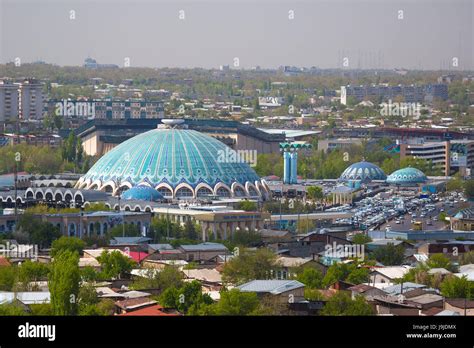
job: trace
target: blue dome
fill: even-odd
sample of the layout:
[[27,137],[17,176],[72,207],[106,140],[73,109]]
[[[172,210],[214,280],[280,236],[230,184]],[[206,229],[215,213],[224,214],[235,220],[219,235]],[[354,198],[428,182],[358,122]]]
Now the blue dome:
[[117,192],[118,183],[123,187],[132,187],[145,184],[159,191],[163,196],[175,198],[214,195],[229,197],[259,197],[266,198],[268,194],[268,189],[266,185],[249,165],[238,158],[237,153],[218,140],[202,133],[192,130],[167,127],[155,129],[138,135],[122,143],[114,148],[97,161],[93,167],[76,183],[76,188],[85,189],[93,189],[111,192]]
[[406,185],[424,183],[427,181],[427,178],[423,172],[415,168],[408,167],[406,168],[400,169],[396,171],[389,175],[386,181],[390,184],[399,185]]
[[157,191],[156,189],[146,186],[136,186],[122,193],[121,198],[125,200],[137,200],[154,201],[158,201],[163,199],[164,198],[162,194]]
[[368,162],[363,161],[352,164],[344,170],[340,177],[340,181],[360,181],[367,182],[373,180],[385,180],[386,176],[382,169],[375,165]]

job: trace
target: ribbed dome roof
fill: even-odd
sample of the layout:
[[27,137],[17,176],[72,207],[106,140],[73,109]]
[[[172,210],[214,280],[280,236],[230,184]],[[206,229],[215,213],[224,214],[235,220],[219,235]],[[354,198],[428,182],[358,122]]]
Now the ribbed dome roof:
[[415,168],[408,167],[406,168],[400,169],[396,171],[389,175],[387,179],[387,183],[392,184],[400,185],[407,184],[414,184],[423,183],[427,181],[426,175],[421,171]]
[[[217,194],[219,188],[234,192],[236,187],[235,195],[243,195],[258,196],[263,187],[259,177],[250,166],[242,161],[229,160],[229,154],[232,150],[220,141],[195,130],[170,128],[152,130],[138,135],[122,143],[103,156],[79,181],[76,187],[90,189],[109,189],[116,190],[117,183],[131,187],[145,183],[156,189],[170,189],[172,196],[181,188],[192,191],[201,189],[208,189],[207,194]],[[241,189],[236,189],[237,184]]]
[[156,201],[161,200],[164,198],[162,194],[157,191],[156,189],[146,186],[137,186],[131,188],[124,192],[121,196],[122,199],[127,200],[135,200]]
[[365,161],[361,161],[353,164],[344,170],[340,177],[340,180],[345,181],[359,180],[362,181],[381,180],[385,180],[386,176],[382,169],[375,165],[371,163]]

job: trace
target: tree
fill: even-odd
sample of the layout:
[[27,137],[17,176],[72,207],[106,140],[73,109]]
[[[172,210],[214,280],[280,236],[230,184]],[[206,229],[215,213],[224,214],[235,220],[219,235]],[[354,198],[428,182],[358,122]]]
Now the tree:
[[64,251],[68,250],[72,252],[76,252],[81,255],[85,246],[85,242],[81,239],[76,237],[69,237],[63,236],[56,240],[52,242],[51,255],[53,258],[58,254]]
[[466,180],[464,184],[464,192],[467,198],[470,199],[474,199],[474,179],[468,179],[470,180]]
[[97,261],[100,263],[102,271],[101,272],[101,277],[104,279],[120,279],[123,274],[131,271],[135,264],[135,261],[131,259],[127,256],[122,254],[121,252],[117,250],[110,252],[104,250],[98,258],[97,256]]
[[90,266],[85,266],[87,267],[83,267],[80,271],[81,280],[85,282],[92,282],[96,281],[99,277],[99,273],[96,271],[94,267]]
[[78,300],[79,286],[80,276],[78,264],[79,260],[79,256],[76,251],[64,250],[56,255],[52,264],[48,285],[51,295],[51,304],[55,315],[76,315],[78,308],[77,304]]
[[12,303],[8,304],[1,304],[0,307],[0,316],[22,316],[27,315],[27,314],[24,308],[20,304],[16,303]]
[[175,308],[182,313],[187,313],[190,311],[195,314],[197,314],[202,305],[209,305],[213,303],[213,301],[208,294],[202,294],[202,289],[199,281],[194,280],[194,281],[188,283],[184,283],[181,288],[177,289],[173,287],[167,288],[160,297],[160,304],[167,308]]
[[368,236],[362,233],[358,233],[360,234],[357,234],[353,237],[352,242],[355,244],[361,244],[359,245],[366,244],[372,242],[372,239]]
[[266,279],[270,276],[270,271],[277,267],[276,255],[268,249],[264,248],[259,249],[255,251],[242,250],[239,255],[233,258],[225,264],[222,273],[223,281],[228,283],[237,284],[243,283],[250,280],[259,279]]
[[50,270],[48,265],[43,263],[38,262],[34,262],[30,260],[27,260],[18,267],[18,279],[19,289],[26,291],[38,291],[36,285],[32,285],[29,283],[38,281],[47,279]]
[[257,206],[256,202],[251,201],[247,200],[243,200],[238,203],[237,208],[246,211],[255,211],[257,210]]
[[201,310],[198,311],[198,314],[205,315],[225,315],[236,316],[255,315],[259,314],[260,304],[256,293],[250,292],[241,292],[238,288],[234,288],[227,291],[221,291],[221,296],[220,301],[211,305],[203,306]]
[[372,307],[367,303],[363,296],[358,295],[353,301],[348,293],[341,291],[339,291],[332,296],[326,303],[320,314],[324,316],[365,316],[374,315],[374,311]]
[[138,226],[130,224],[125,224],[125,227],[121,224],[113,227],[109,230],[107,234],[108,238],[119,237],[125,236],[126,237],[137,237],[141,236],[141,233]]
[[198,238],[198,235],[197,230],[195,225],[192,221],[188,220],[187,220],[184,227],[184,237],[189,239],[193,239],[194,240]]
[[55,226],[48,222],[44,222],[36,218],[29,212],[24,214],[19,218],[18,227],[19,230],[27,234],[28,243],[37,244],[41,248],[45,248],[50,246],[55,239],[60,237],[59,229]]
[[400,245],[396,246],[390,243],[385,246],[380,247],[376,249],[373,253],[374,258],[381,263],[386,266],[399,265],[403,262],[404,258],[404,248]]
[[474,251],[469,251],[471,252],[467,252],[460,255],[460,259],[459,261],[460,265],[463,265],[470,264],[474,263]]
[[183,275],[179,268],[173,265],[166,265],[162,270],[158,271],[154,268],[150,268],[145,271],[145,277],[136,277],[131,287],[138,290],[154,289],[158,289],[162,291],[171,288],[178,289],[182,286],[183,282]]
[[323,285],[327,287],[328,286],[338,281],[343,281],[348,277],[352,270],[352,265],[344,263],[333,263],[328,269],[323,279]]
[[57,114],[54,114],[53,119],[54,127],[59,131],[63,126],[63,120],[61,116]]
[[307,194],[309,199],[316,201],[319,201],[323,199],[324,198],[324,194],[322,188],[318,186],[309,186],[307,189]]
[[463,182],[458,172],[452,177],[452,179],[447,182],[446,187],[447,191],[455,191],[462,190],[463,186]]
[[426,263],[429,268],[443,268],[450,271],[455,271],[455,268],[449,258],[448,258],[442,254],[432,254]]
[[325,276],[323,279],[323,285],[328,286],[338,281],[346,281],[353,284],[359,284],[368,281],[369,277],[369,272],[367,268],[359,267],[359,264],[354,262],[349,264],[343,263],[334,263],[329,267]]
[[461,298],[474,299],[474,283],[469,281],[466,276],[459,277],[452,275],[448,275],[440,285],[440,289],[443,296],[450,298]]
[[297,280],[306,285],[306,288],[315,289],[320,289],[322,286],[322,281],[323,277],[322,273],[318,270],[314,268],[310,267],[305,267],[301,273],[296,277]]
[[345,280],[349,283],[354,284],[359,284],[363,283],[368,282],[369,278],[369,270],[366,268],[358,268],[351,271],[351,272],[347,277]]
[[17,275],[17,267],[13,266],[1,266],[0,269],[0,291],[11,291],[15,284]]

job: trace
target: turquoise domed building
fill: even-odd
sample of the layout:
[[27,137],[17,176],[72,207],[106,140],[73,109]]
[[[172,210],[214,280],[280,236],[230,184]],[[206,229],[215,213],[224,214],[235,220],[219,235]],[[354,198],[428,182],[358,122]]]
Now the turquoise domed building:
[[401,169],[396,171],[389,175],[386,181],[388,184],[406,186],[417,186],[415,185],[426,183],[428,179],[425,174],[421,171],[415,168],[409,167]]
[[[194,198],[212,195],[224,197],[252,197],[266,199],[269,195],[269,190],[267,185],[248,164],[235,155],[236,152],[220,141],[197,131],[179,127],[182,120],[163,120],[161,125],[156,129],[138,135],[122,143],[114,148],[97,161],[93,167],[77,182],[76,188],[81,189],[100,190],[116,194],[120,184],[120,189],[124,190],[140,186],[145,186],[155,189],[163,196],[169,198]],[[140,194],[133,190],[132,194]]]
[[383,170],[376,165],[366,161],[362,161],[353,164],[344,170],[339,179],[341,181],[352,182],[356,181],[365,182],[369,182],[373,180],[386,180],[386,176]]
[[136,186],[127,190],[121,194],[121,198],[125,200],[131,200],[152,201],[159,201],[164,199],[164,196],[154,188],[147,186]]

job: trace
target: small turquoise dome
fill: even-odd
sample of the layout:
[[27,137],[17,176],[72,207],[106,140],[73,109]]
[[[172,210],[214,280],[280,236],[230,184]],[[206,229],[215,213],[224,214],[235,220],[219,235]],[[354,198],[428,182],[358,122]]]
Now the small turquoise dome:
[[150,187],[144,186],[137,186],[133,187],[122,193],[121,198],[125,200],[135,200],[154,201],[158,201],[164,199],[163,195],[156,190]]
[[387,183],[397,185],[409,185],[413,184],[426,183],[427,179],[426,175],[421,171],[415,168],[409,167],[401,169],[396,171],[389,175],[386,181]]
[[375,165],[371,163],[365,161],[361,161],[353,164],[344,170],[339,179],[342,181],[358,181],[367,182],[373,180],[385,180],[386,176],[382,169]]

